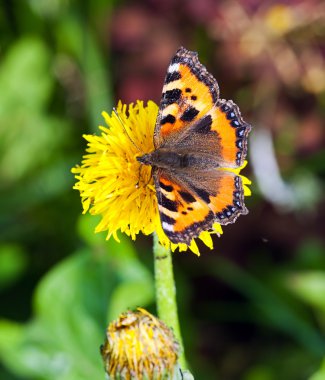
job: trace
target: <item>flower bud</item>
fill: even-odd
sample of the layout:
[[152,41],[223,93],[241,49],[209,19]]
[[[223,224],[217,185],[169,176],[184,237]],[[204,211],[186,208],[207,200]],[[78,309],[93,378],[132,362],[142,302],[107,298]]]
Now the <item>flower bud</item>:
[[105,370],[111,380],[147,380],[174,379],[175,372],[179,370],[177,362],[179,351],[179,345],[175,338],[171,329],[167,327],[164,323],[143,309],[139,308],[136,312],[128,311],[120,315],[118,319],[110,323],[106,332],[106,341],[101,347],[101,352],[104,362]]

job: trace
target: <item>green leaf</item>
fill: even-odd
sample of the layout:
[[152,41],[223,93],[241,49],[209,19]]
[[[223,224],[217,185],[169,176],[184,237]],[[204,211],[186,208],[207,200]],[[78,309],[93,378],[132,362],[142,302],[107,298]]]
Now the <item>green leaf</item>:
[[105,330],[107,326],[106,315],[116,315],[118,310],[124,312],[127,304],[131,307],[137,302],[139,306],[143,306],[152,299],[152,278],[149,271],[138,261],[131,243],[128,239],[122,239],[121,244],[111,241],[103,241],[102,246],[98,245],[92,253],[88,248],[78,252],[65,260],[50,271],[42,280],[37,287],[34,298],[35,318],[24,326],[6,321],[0,322],[0,356],[5,365],[14,373],[22,377],[52,380],[60,379],[67,380],[79,380],[100,379],[104,377],[103,366],[99,352],[99,347],[104,341]]
[[20,246],[12,244],[4,244],[0,246],[0,288],[7,286],[16,280],[24,271],[26,267],[27,261],[26,255]]
[[313,375],[308,379],[310,380],[324,380],[325,378],[325,359],[324,359],[320,369]]
[[0,66],[0,89],[6,89],[0,92],[0,163],[1,187],[8,187],[34,169],[50,161],[56,151],[61,145],[67,135],[68,123],[48,115],[46,108],[54,85],[54,78],[51,74],[51,54],[40,38],[29,37],[17,41],[6,54]]
[[91,215],[87,213],[80,216],[78,220],[77,227],[78,232],[83,241],[91,246],[96,246],[106,244],[106,233],[104,232],[99,233],[95,233],[95,229],[101,218],[99,215]]
[[325,347],[325,342],[313,325],[309,323],[292,307],[277,289],[273,289],[268,282],[253,276],[238,266],[234,265],[228,260],[218,257],[218,265],[212,268],[211,271],[230,285],[249,298],[259,312],[263,313],[263,323],[270,323],[273,327],[283,331],[296,339],[311,352],[317,355],[323,355]]
[[27,108],[11,118],[11,121],[2,121],[5,125],[10,126],[10,130],[4,130],[0,135],[2,139],[0,146],[2,148],[0,168],[0,172],[3,180],[2,184],[8,183],[10,185],[11,183],[19,180],[29,172],[43,164],[48,163],[53,154],[61,144],[67,132],[67,123],[55,118],[34,113],[29,113]]
[[308,271],[296,273],[292,273],[291,275],[288,275],[287,284],[291,291],[295,293],[297,296],[310,305],[324,312],[325,312],[325,272],[321,271],[314,270],[312,271]]
[[259,365],[255,366],[246,373],[244,377],[244,380],[271,380],[275,379],[272,369],[271,369],[266,366]]
[[0,67],[0,88],[7,91],[0,91],[0,97],[1,107],[0,118],[4,114],[16,113],[21,107],[27,108],[31,111],[40,109],[47,104],[53,85],[53,80],[50,74],[50,55],[48,50],[40,38],[27,37],[16,42],[7,54]]
[[127,309],[133,309],[139,306],[149,305],[148,304],[154,301],[154,284],[151,272],[143,266],[136,256],[133,246],[129,238],[124,236],[120,238],[121,242],[119,243],[112,239],[109,240],[108,244],[108,248],[110,256],[114,261],[115,269],[120,281],[112,293],[108,309],[108,320],[114,320],[119,314]]
[[299,268],[304,269],[320,269],[325,270],[325,250],[324,245],[320,239],[314,238],[305,238],[300,244],[297,250],[296,254],[294,258],[294,262]]
[[149,284],[145,280],[143,281],[122,283],[121,285],[116,288],[111,297],[109,308],[109,320],[113,320],[122,312],[126,310],[132,310],[138,307],[148,304],[153,301],[154,294],[153,289],[153,284]]
[[[93,34],[93,30],[89,27],[87,23],[81,23],[71,14],[61,20],[57,30],[57,40],[62,49],[70,51],[74,55],[81,66],[83,74],[85,90],[87,113],[90,119],[91,128],[93,132],[98,133],[98,125],[103,124],[103,119],[101,115],[101,111],[109,111],[112,107],[112,98],[113,100],[111,79],[109,76],[109,70],[107,70],[107,64],[108,56],[104,61],[104,57]],[[109,53],[106,51],[106,55]]]
[[137,257],[134,247],[129,238],[123,235],[120,238],[120,242],[117,242],[112,238],[107,241],[105,239],[105,233],[94,233],[95,228],[100,220],[100,216],[93,216],[89,214],[85,214],[79,218],[78,229],[80,235],[87,243],[99,248],[107,250],[110,258],[114,266],[114,270],[119,282],[113,290],[108,307],[108,320],[110,321],[116,318],[121,312],[151,303],[154,299],[154,285],[152,276],[148,269],[144,267]]

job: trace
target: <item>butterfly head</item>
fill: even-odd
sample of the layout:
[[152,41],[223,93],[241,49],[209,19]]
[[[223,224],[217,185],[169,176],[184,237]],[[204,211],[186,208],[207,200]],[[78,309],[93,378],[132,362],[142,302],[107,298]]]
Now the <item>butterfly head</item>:
[[141,163],[147,165],[153,165],[152,153],[147,153],[149,154],[145,154],[141,156],[137,157],[137,160]]
[[189,158],[187,154],[180,154],[171,150],[162,148],[158,148],[152,152],[141,156],[136,158],[138,161],[146,165],[150,165],[156,167],[167,169],[173,169],[181,168],[189,166]]

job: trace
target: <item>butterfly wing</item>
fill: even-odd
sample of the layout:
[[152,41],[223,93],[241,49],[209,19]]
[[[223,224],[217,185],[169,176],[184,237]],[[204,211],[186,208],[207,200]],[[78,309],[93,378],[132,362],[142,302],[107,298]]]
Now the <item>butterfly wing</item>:
[[171,149],[177,149],[178,154],[192,153],[209,157],[209,162],[214,161],[216,167],[236,168],[243,164],[247,151],[247,139],[251,126],[242,119],[238,106],[230,100],[219,99],[219,88],[215,79],[198,60],[197,53],[181,48],[176,52],[167,70],[159,112],[155,128],[154,143],[156,148],[161,146]]
[[165,233],[172,242],[190,244],[191,240],[199,235],[202,231],[207,230],[212,228],[214,222],[225,224],[233,222],[241,214],[246,214],[247,210],[244,204],[243,197],[242,181],[240,177],[231,172],[220,170],[210,170],[191,172],[186,170],[180,173],[164,169],[156,169],[154,173],[154,179],[157,193],[158,205],[162,227]]
[[165,143],[174,141],[175,137],[186,130],[188,126],[194,123],[205,115],[217,102],[219,95],[219,88],[215,79],[199,61],[197,53],[189,51],[182,47],[177,50],[175,55],[172,59],[168,68],[163,88],[163,92],[154,134],[154,142],[156,149]]
[[198,60],[197,53],[180,48],[169,65],[164,84],[162,98],[154,134],[154,144],[156,149],[185,157],[194,157],[195,166],[167,166],[158,160],[153,163],[153,172],[162,227],[172,243],[189,243],[203,231],[212,228],[214,222],[225,224],[234,222],[239,215],[248,213],[244,203],[244,194],[241,176],[221,168],[235,168],[242,165],[246,155],[247,137],[251,127],[243,120],[236,104],[219,98],[219,88],[215,79]]
[[239,108],[233,101],[221,99],[207,114],[193,124],[188,127],[186,133],[183,133],[173,144],[177,149],[180,154],[192,152],[207,157],[213,157],[217,167],[230,168],[236,168],[242,165],[246,157],[247,151],[247,141],[251,126],[242,119]]

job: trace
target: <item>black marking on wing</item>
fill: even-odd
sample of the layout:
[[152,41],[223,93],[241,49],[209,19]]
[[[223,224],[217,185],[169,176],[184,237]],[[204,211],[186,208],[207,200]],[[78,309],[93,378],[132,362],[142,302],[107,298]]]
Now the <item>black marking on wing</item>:
[[167,84],[174,81],[181,79],[181,74],[179,72],[175,71],[171,73],[167,73],[167,75],[165,79],[165,84]]
[[219,88],[217,82],[213,76],[213,75],[209,73],[204,65],[199,62],[198,56],[198,52],[189,51],[182,47],[177,50],[177,51],[170,64],[174,64],[178,63],[187,65],[195,76],[209,88],[209,91],[212,97],[212,100],[215,104],[218,100],[219,96]]
[[180,118],[181,120],[186,122],[190,122],[198,115],[199,111],[194,107],[188,107],[184,112],[182,116]]
[[164,213],[162,212],[160,212],[160,214],[161,222],[165,222],[171,225],[173,225],[177,222],[176,221],[175,219],[170,217]]
[[240,191],[236,190],[233,193],[233,199],[234,205],[238,208],[236,209],[242,210],[243,208],[243,203]]
[[236,165],[241,166],[246,156],[247,148],[247,142],[248,134],[252,128],[249,124],[245,123],[242,117],[238,106],[230,100],[219,99],[218,103],[218,107],[219,106],[222,112],[224,112],[228,120],[230,120],[230,125],[235,129],[236,137],[237,137],[236,142],[236,147],[240,150],[236,154]]
[[236,136],[242,138],[245,134],[245,132],[246,128],[244,127],[240,127],[242,128],[237,128],[236,131]]
[[238,120],[232,120],[230,124],[235,128],[239,127],[241,125]]
[[237,158],[236,162],[238,166],[241,164],[242,152],[237,152],[236,157]]
[[210,210],[208,214],[204,220],[200,222],[196,222],[194,223],[184,230],[179,232],[175,232],[164,230],[165,233],[172,242],[176,244],[179,243],[184,243],[188,245],[189,245],[192,239],[198,237],[202,231],[212,228],[213,223],[215,218],[215,214]]
[[236,115],[234,111],[231,109],[230,111],[226,113],[226,116],[228,120],[232,120],[235,119]]
[[163,125],[167,123],[173,124],[174,122],[175,124],[176,119],[173,115],[169,114],[167,115],[163,118],[162,119],[160,123],[162,124],[160,125]]
[[209,133],[211,130],[212,121],[212,117],[209,115],[207,115],[199,120],[195,126],[194,128],[194,132],[205,134]]
[[168,199],[162,192],[158,198],[158,203],[162,206],[170,211],[177,212],[178,210],[177,206],[177,202],[173,201],[169,199]]
[[159,184],[160,187],[166,191],[169,192],[173,191],[174,187],[173,189],[173,186],[164,184],[164,183],[160,181]]
[[231,218],[232,216],[235,218],[239,217],[238,216],[238,208],[231,205],[229,205],[220,212],[216,214],[217,219],[220,219],[222,222],[222,220]]
[[221,211],[216,214],[216,221],[221,224],[225,224],[232,223],[236,220],[239,215],[244,215],[249,213],[244,204],[244,193],[241,180],[239,176],[235,176],[235,184],[236,190],[233,191],[233,204],[226,207]]
[[209,192],[208,192],[205,190],[200,188],[194,187],[193,188],[193,189],[198,196],[206,203],[208,204],[210,203]]
[[230,107],[231,106],[227,105],[227,103],[226,103],[222,105],[221,108],[222,111],[225,112],[229,111]]
[[196,200],[189,192],[184,191],[180,191],[179,193],[182,198],[183,198],[185,202],[189,203],[193,203],[197,201]]
[[[201,69],[195,66],[191,68],[191,70],[197,77],[200,81],[207,85],[208,89],[209,88],[213,103],[215,103],[218,101],[219,93],[219,89],[216,81],[212,75],[206,71],[205,72],[200,70]],[[217,87],[218,91],[215,90],[215,87]]]
[[177,103],[181,96],[182,92],[181,90],[176,88],[176,89],[169,90],[162,94],[162,103],[163,107],[175,103]]

